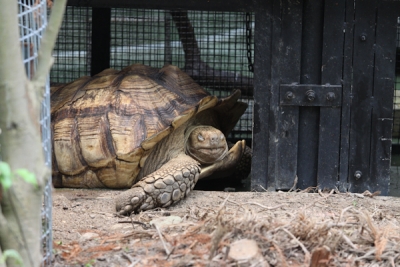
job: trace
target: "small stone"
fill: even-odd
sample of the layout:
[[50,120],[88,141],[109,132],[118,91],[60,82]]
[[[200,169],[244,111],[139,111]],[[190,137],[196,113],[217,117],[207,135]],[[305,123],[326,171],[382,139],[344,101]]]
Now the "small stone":
[[88,232],[86,233],[83,234],[83,236],[82,234],[80,238],[82,241],[91,240],[91,239],[99,237],[100,236],[96,233]]
[[166,184],[160,179],[161,180],[157,180],[154,184],[154,187],[159,189],[163,189],[166,188]]
[[181,196],[181,191],[179,189],[175,189],[172,194],[172,199],[175,201],[179,200]]
[[237,261],[247,261],[252,259],[257,258],[260,253],[260,250],[257,244],[254,240],[246,239],[243,239],[236,241],[231,244],[228,256],[233,259]]
[[93,219],[97,216],[94,214],[90,214],[89,217]]
[[125,226],[122,224],[115,224],[111,226],[110,229],[111,230],[116,230],[121,229]]
[[176,171],[178,172],[175,172],[173,176],[174,176],[175,180],[180,181],[183,179],[182,173],[180,171]]
[[235,188],[231,187],[226,187],[226,189],[225,187],[223,191],[226,192],[234,192],[237,190]]
[[163,182],[168,185],[171,185],[175,183],[175,178],[174,180],[173,176],[169,175],[167,176],[163,179]]
[[187,178],[188,176],[189,178],[190,172],[188,169],[184,168],[183,170],[182,168],[183,177]]
[[167,203],[171,198],[171,194],[166,192],[165,192],[163,193],[162,193],[159,199],[160,203],[163,204]]
[[144,189],[145,192],[150,194],[151,193],[153,192],[155,188],[154,187],[152,184],[146,184],[143,189]]

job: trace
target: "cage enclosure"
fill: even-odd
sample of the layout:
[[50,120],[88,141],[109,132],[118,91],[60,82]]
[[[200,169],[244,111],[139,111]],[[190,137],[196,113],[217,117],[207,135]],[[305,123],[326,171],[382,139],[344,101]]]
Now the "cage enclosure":
[[53,83],[65,83],[85,75],[93,75],[107,68],[121,69],[129,64],[140,63],[159,68],[166,64],[173,64],[184,70],[198,83],[216,96],[224,96],[234,89],[242,90],[242,99],[249,107],[229,137],[233,141],[244,138],[253,150],[251,177],[251,190],[284,190],[313,187],[355,192],[380,191],[384,195],[389,194],[392,135],[397,20],[399,16],[399,2],[366,0],[359,4],[353,0],[333,1],[241,1],[155,1],[100,0],[96,1],[69,0],[64,22],[55,51],[56,63],[50,76]]
[[[254,12],[248,11],[220,11],[174,10],[131,8],[96,8],[68,6],[66,12],[55,50],[55,64],[51,72],[51,84],[61,84],[70,82],[82,76],[94,75],[108,68],[119,70],[132,64],[139,63],[156,68],[161,68],[167,64],[172,64],[183,70],[211,94],[220,97],[226,97],[236,89],[240,89],[242,93],[241,101],[248,104],[248,108],[227,139],[233,142],[243,139],[251,147],[252,133],[254,34]],[[217,182],[210,188],[215,189],[219,185],[227,188],[230,183],[222,185]],[[244,187],[240,182],[235,181],[235,187]],[[210,181],[204,184],[211,185]]]

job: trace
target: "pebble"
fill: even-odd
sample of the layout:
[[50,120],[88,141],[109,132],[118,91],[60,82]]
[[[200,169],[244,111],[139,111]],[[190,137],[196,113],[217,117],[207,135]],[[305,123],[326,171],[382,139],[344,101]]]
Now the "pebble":
[[86,232],[88,233],[83,233],[85,234],[81,235],[80,239],[84,241],[93,239],[98,237],[100,236],[96,233],[90,232]]
[[166,217],[159,217],[152,220],[150,222],[151,225],[156,225],[159,227],[169,226],[171,225],[178,224],[182,222],[182,218],[178,216],[168,216]]

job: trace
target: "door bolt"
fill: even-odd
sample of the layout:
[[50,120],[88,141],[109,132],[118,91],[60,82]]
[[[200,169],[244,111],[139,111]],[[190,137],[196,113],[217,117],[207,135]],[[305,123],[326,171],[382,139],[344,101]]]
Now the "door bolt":
[[358,170],[356,172],[355,170],[354,176],[356,180],[360,179],[362,176],[362,172]]
[[328,92],[326,95],[326,99],[329,101],[331,101],[335,100],[336,96],[334,92]]
[[312,102],[313,101],[314,101],[316,96],[314,91],[312,90],[308,90],[306,93],[306,94],[308,101]]
[[288,100],[292,100],[294,97],[294,95],[292,91],[287,91],[285,95],[285,98]]

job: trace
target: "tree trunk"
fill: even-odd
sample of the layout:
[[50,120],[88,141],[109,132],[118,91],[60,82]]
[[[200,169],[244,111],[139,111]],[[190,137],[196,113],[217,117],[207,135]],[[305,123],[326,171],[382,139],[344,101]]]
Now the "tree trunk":
[[[22,57],[17,16],[17,0],[4,0],[0,9],[0,116],[0,159],[8,163],[13,171],[24,168],[34,173],[37,181],[38,187],[26,182],[20,178],[14,177],[12,185],[8,190],[2,189],[0,204],[0,253],[10,249],[16,250],[20,255],[25,266],[39,266],[42,259],[41,252],[41,212],[43,192],[49,171],[45,166],[44,156],[41,143],[40,126],[39,122],[40,116],[40,103],[49,69],[51,54],[62,17],[65,1],[56,0],[52,11],[58,10],[59,22],[55,21],[55,25],[50,25],[52,17],[48,24],[56,29],[56,33],[47,30],[42,43],[42,48],[39,53],[39,66],[33,82],[29,81],[25,73]],[[16,262],[12,259],[7,260],[7,266],[15,266]],[[45,37],[47,43],[53,41],[53,45],[44,45]]]

